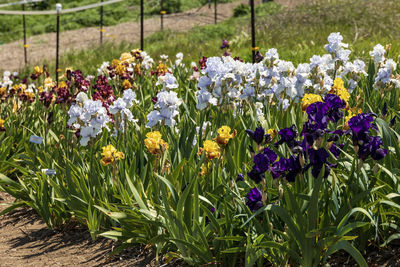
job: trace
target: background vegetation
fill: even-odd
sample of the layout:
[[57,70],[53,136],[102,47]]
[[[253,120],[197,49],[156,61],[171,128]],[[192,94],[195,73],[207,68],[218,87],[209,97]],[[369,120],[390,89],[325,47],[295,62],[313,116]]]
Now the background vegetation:
[[[139,19],[140,11],[140,0],[127,0],[119,3],[109,5],[104,7],[104,20],[103,22],[105,26],[115,25],[120,23]],[[86,27],[100,26],[100,8],[83,11],[77,14],[66,14],[62,16],[61,31],[70,30]],[[2,31],[0,34],[0,44],[24,38],[23,37],[22,20],[22,16],[8,15],[0,15],[0,27]],[[28,36],[33,35],[56,31],[55,18],[49,15],[41,16],[27,16],[26,19]],[[56,2],[62,3],[64,9],[87,5],[100,2],[95,0],[49,0],[41,3],[31,4],[27,5],[26,10],[54,10]],[[176,13],[205,5],[209,1],[205,0],[163,0],[163,6],[167,13]],[[152,0],[150,1],[144,1],[144,8],[146,17],[156,15],[160,13],[160,0]],[[21,10],[21,6],[17,5],[6,8],[10,10]],[[14,0],[0,1],[0,4],[4,3],[15,2]],[[220,3],[229,2],[232,0],[219,0]]]
[[[352,51],[351,58],[368,58],[368,53],[373,46],[378,43],[392,45],[391,53],[397,55],[400,51],[400,22],[394,14],[400,14],[400,2],[380,0],[374,1],[340,0],[330,3],[324,0],[314,5],[301,5],[292,10],[286,9],[272,2],[257,7],[256,36],[257,44],[262,54],[272,47],[277,48],[281,57],[296,63],[308,61],[312,55],[324,53],[323,47],[330,32],[340,32],[349,43]],[[232,55],[249,61],[251,57],[250,44],[249,14],[242,16],[234,17],[216,25],[196,27],[186,32],[173,32],[167,30],[153,34],[145,40],[145,50],[155,58],[162,54],[173,56],[180,51],[185,54],[184,62],[197,61],[202,56],[223,55],[220,49],[221,41],[224,37],[230,41]],[[123,52],[139,47],[138,43],[122,43],[118,45],[109,43],[100,47],[96,47],[88,51],[73,51],[63,56],[61,62],[63,67],[79,66],[85,73],[93,73],[102,62],[118,57]],[[47,62],[52,70],[53,62]]]

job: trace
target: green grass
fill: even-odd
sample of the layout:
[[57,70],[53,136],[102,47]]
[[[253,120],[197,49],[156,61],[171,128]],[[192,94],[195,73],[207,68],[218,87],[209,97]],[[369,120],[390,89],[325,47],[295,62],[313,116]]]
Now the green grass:
[[[328,36],[331,32],[341,32],[344,37],[344,42],[349,43],[353,58],[369,58],[368,53],[376,43],[387,44],[392,43],[392,56],[396,58],[400,51],[400,23],[392,14],[400,13],[400,2],[393,0],[378,0],[373,3],[366,0],[339,0],[326,4],[298,6],[295,10],[286,10],[273,3],[264,4],[257,8],[257,45],[263,54],[270,48],[274,47],[278,49],[281,58],[295,63],[306,62],[315,54],[325,54],[324,45]],[[196,27],[187,32],[178,32],[166,31],[156,33],[145,39],[145,49],[156,61],[160,54],[166,54],[172,57],[179,52],[184,52],[186,62],[196,61],[202,56],[216,56],[224,54],[219,48],[222,38],[228,39],[231,43],[231,51],[233,56],[238,56],[247,61],[251,60],[249,19],[248,15],[242,17],[232,18],[220,24]],[[108,43],[100,47],[96,47],[88,51],[77,51],[66,54],[60,59],[63,67],[71,66],[80,69],[86,73],[94,73],[101,63],[118,57],[122,53],[138,47],[136,43],[125,43],[118,45]],[[54,62],[46,62],[53,68]]]
[[[126,0],[119,3],[108,5],[104,7],[104,26],[115,25],[127,21],[138,20],[140,13],[140,0]],[[100,26],[100,21],[99,8],[91,9],[77,13],[63,15],[61,19],[61,31],[77,29],[84,27]],[[23,37],[22,16],[10,15],[0,15],[0,27],[2,30],[0,34],[0,44],[24,38]],[[27,32],[28,36],[56,31],[56,25],[54,16],[46,15],[41,16],[26,16]],[[55,3],[58,2],[62,4],[64,9],[101,2],[98,0],[50,0],[42,3],[32,4],[27,5],[26,10],[55,10]],[[163,9],[170,13],[174,13],[187,10],[205,5],[208,0],[164,0]],[[151,1],[144,1],[144,8],[146,17],[159,14],[160,12],[160,0],[153,0]],[[12,10],[21,10],[21,6],[17,5],[6,8]],[[0,1],[0,4],[14,1],[6,1]],[[231,0],[224,0],[218,2],[228,2]]]

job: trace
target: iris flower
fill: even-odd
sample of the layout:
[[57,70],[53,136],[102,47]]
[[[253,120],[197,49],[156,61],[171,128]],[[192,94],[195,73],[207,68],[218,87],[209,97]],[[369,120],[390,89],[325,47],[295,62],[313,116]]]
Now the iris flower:
[[252,212],[254,212],[261,208],[263,206],[262,197],[262,193],[257,187],[253,187],[255,188],[251,189],[247,196],[246,204]]

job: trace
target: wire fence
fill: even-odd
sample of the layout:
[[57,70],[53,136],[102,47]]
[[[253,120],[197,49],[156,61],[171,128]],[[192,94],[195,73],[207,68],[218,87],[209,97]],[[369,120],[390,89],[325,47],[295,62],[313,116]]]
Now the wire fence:
[[[1,32],[0,37],[14,34],[21,37],[21,40],[0,46],[0,58],[4,63],[13,62],[14,69],[22,68],[30,63],[36,63],[46,58],[55,58],[56,62],[56,73],[59,73],[59,56],[70,50],[75,50],[88,49],[92,47],[100,45],[105,42],[120,42],[124,41],[133,42],[140,42],[144,50],[144,37],[159,31],[168,29],[176,31],[184,31],[196,26],[202,26],[217,23],[232,16],[234,5],[230,5],[229,13],[226,9],[222,9],[223,4],[219,4],[214,0],[210,6],[204,6],[188,12],[168,14],[162,9],[159,16],[154,16],[138,22],[129,22],[123,23],[113,26],[104,26],[104,19],[110,16],[114,13],[113,4],[122,2],[127,11],[138,7],[129,5],[128,1],[122,0],[102,0],[95,4],[68,9],[62,9],[58,6],[57,10],[35,11],[24,11],[24,7],[29,1],[29,0],[17,2],[23,6],[22,10],[0,10],[0,15],[11,15],[15,17],[22,17],[21,25],[27,16],[47,16],[50,22],[45,26],[49,29],[54,29],[55,33],[46,33],[39,35],[32,35],[35,31],[35,25],[27,25],[8,31]],[[66,30],[60,31],[60,25],[70,25],[75,23],[80,24],[87,14],[88,10],[98,9],[98,26],[83,28],[71,31]],[[256,52],[255,42],[252,42],[251,50]],[[145,15],[143,10],[139,16],[143,19]],[[254,0],[246,1],[254,4]],[[32,1],[46,1],[44,0],[30,0]],[[65,14],[73,14],[73,16],[68,16]],[[2,48],[7,45],[7,50]]]

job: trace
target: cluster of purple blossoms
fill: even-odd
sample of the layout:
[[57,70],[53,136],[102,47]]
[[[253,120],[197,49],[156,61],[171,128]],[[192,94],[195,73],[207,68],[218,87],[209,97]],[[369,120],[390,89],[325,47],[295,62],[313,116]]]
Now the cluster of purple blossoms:
[[93,89],[97,90],[96,91],[92,96],[93,101],[94,100],[100,100],[103,104],[104,107],[108,109],[108,108],[115,100],[115,98],[113,88],[108,82],[107,78],[104,76],[99,75],[96,80],[96,84],[93,85]]
[[[321,174],[322,169],[324,169],[323,177],[328,178],[331,168],[337,167],[336,164],[331,164],[328,160],[330,156],[328,150],[337,158],[340,154],[340,149],[344,149],[344,144],[338,143],[340,136],[347,134],[351,135],[354,147],[357,152],[360,159],[365,160],[370,156],[375,160],[379,160],[384,158],[389,151],[380,147],[384,144],[379,136],[372,136],[369,130],[377,128],[373,123],[373,114],[360,114],[351,118],[348,123],[349,127],[349,131],[333,130],[328,130],[328,123],[336,124],[342,119],[344,115],[342,110],[346,108],[346,102],[336,95],[332,94],[327,94],[322,102],[316,102],[308,106],[306,112],[308,116],[308,120],[303,125],[302,133],[299,135],[295,125],[279,130],[280,140],[274,144],[275,149],[285,144],[289,147],[292,153],[291,157],[278,159],[277,154],[269,148],[264,148],[262,152],[254,155],[253,160],[254,165],[251,171],[247,173],[248,177],[256,183],[260,183],[265,177],[265,173],[269,171],[274,179],[283,178],[290,182],[294,182],[297,175],[305,172],[311,168],[311,173],[314,178],[318,178]],[[252,211],[256,210],[261,207],[258,191],[253,188],[248,195],[246,203]],[[263,128],[259,127],[254,131],[246,130],[250,137],[259,145],[263,143],[265,138],[265,132]],[[323,147],[323,140],[327,140],[327,145]],[[303,137],[302,141],[298,140],[299,136]]]
[[40,93],[40,98],[39,100],[43,102],[44,106],[48,108],[50,105],[53,99],[53,92],[51,91],[42,91],[44,92]]
[[90,85],[90,81],[84,78],[81,71],[79,70],[72,71],[68,70],[67,73],[67,78],[69,81],[73,81],[73,84],[70,85],[78,89],[79,92],[87,92]]
[[263,143],[264,141],[267,143],[271,141],[272,139],[270,135],[265,133],[265,132],[264,128],[260,127],[257,127],[255,131],[253,131],[249,129],[246,130],[246,133],[259,145]]
[[378,136],[370,136],[370,129],[376,129],[376,127],[373,123],[373,114],[369,113],[365,114],[363,113],[358,115],[351,118],[348,123],[350,130],[349,130],[352,137],[353,145],[356,149],[357,152],[360,159],[364,160],[371,156],[371,158],[375,160],[379,160],[384,158],[388,152],[386,149],[380,148],[383,144],[382,139]]
[[55,88],[55,90],[57,93],[56,104],[65,103],[71,103],[72,97],[70,93],[69,88],[70,82],[68,81],[62,86],[58,86],[60,87]]

